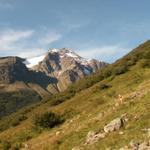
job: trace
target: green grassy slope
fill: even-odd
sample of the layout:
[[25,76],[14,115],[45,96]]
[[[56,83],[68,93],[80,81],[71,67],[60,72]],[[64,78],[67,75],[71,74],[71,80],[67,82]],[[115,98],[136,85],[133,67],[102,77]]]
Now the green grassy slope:
[[[150,41],[148,41],[142,45],[141,45],[126,56],[101,71],[74,84],[64,92],[54,96],[48,101],[44,101],[41,103],[24,109],[10,116],[0,120],[0,126],[1,130],[0,135],[0,144],[1,148],[14,149],[18,147],[18,149],[26,149],[26,147],[31,150],[70,150],[76,146],[81,146],[85,143],[86,137],[89,131],[97,131],[102,130],[105,125],[114,119],[124,114],[127,115],[128,120],[125,124],[119,131],[111,132],[104,138],[91,145],[84,146],[83,149],[90,150],[104,150],[107,148],[114,149],[118,149],[123,146],[128,144],[131,140],[140,141],[147,140],[148,138],[147,132],[143,131],[142,129],[150,127],[150,80]],[[33,123],[34,114],[46,112],[51,110],[57,114],[62,115],[65,119],[64,123],[51,129],[39,130],[35,130]],[[122,102],[118,101],[119,94],[123,98]],[[25,116],[26,119],[19,119],[18,116]],[[17,120],[19,122],[14,125],[13,122]],[[121,130],[123,134],[118,134]]]
[[21,108],[31,104],[39,102],[41,100],[40,96],[38,96],[36,92],[29,90],[19,90],[21,91],[7,92],[1,92],[0,90],[0,117],[2,117],[10,114],[16,111]]

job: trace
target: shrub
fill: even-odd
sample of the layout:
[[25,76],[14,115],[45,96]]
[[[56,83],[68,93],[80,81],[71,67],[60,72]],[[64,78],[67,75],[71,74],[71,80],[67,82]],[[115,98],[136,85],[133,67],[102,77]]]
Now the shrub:
[[8,150],[12,147],[11,146],[10,142],[6,141],[5,140],[2,144],[3,146],[3,150]]
[[150,51],[145,51],[143,54],[143,58],[146,59],[150,59]]
[[109,90],[107,93],[107,97],[108,96],[112,98],[112,97],[116,97],[116,91],[112,89],[113,90]]
[[115,67],[113,71],[113,75],[119,75],[125,73],[127,70],[127,66],[125,65],[121,66],[119,66]]
[[99,91],[103,90],[107,89],[111,87],[112,86],[105,83],[102,83],[98,85],[94,88],[94,92],[101,92]]
[[132,66],[136,64],[137,60],[137,57],[136,56],[132,56],[127,62],[128,67],[129,66]]
[[52,128],[58,125],[59,124],[60,124],[64,121],[61,116],[59,116],[52,112],[47,112],[45,113],[36,115],[34,118],[34,124],[36,127],[45,128]]
[[63,118],[68,119],[68,118],[72,118],[74,116],[78,114],[78,113],[75,109],[71,108],[69,109],[67,109],[67,110],[63,112]]
[[102,83],[104,84],[100,84],[99,88],[100,90],[107,89],[111,86],[106,84]]
[[53,106],[59,105],[60,104],[64,102],[64,100],[58,99],[50,101],[50,105]]
[[20,115],[18,116],[12,120],[11,124],[13,127],[19,125],[20,123],[21,122],[27,119],[28,118],[24,115]]
[[112,68],[110,67],[105,67],[107,68],[103,69],[102,74],[104,78],[110,77],[112,73],[111,69],[112,71]]
[[20,133],[20,134],[17,138],[19,142],[24,142],[29,140],[32,139],[32,134],[29,132],[23,131],[25,132]]
[[139,64],[141,68],[142,67],[143,68],[150,67],[150,60],[146,59],[142,59]]
[[22,146],[22,144],[20,143],[16,143],[13,147],[12,149],[15,150],[20,150],[20,149]]

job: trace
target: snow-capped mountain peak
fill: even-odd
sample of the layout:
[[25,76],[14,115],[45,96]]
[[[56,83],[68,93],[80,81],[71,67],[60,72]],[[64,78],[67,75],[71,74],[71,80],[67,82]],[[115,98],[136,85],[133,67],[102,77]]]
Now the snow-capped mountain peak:
[[50,74],[53,72],[57,77],[61,75],[65,71],[70,70],[74,70],[76,67],[76,69],[81,71],[82,76],[87,75],[88,75],[93,72],[94,72],[98,69],[104,66],[106,64],[103,62],[101,62],[97,60],[91,59],[86,59],[80,56],[72,50],[67,48],[57,49],[56,49],[52,48],[54,49],[49,49],[48,52],[40,56],[35,57],[27,59],[26,60],[24,63],[25,63],[27,67],[36,71],[41,71],[47,73],[45,74]]
[[[69,84],[74,82],[79,79],[83,78],[85,76],[89,75],[94,72],[100,69],[106,65],[107,65],[107,63],[98,61],[99,60],[91,59],[92,60],[86,59],[80,56],[72,50],[67,48],[63,48],[61,49],[49,49],[48,52],[40,56],[35,57],[27,59],[26,60],[24,63],[25,63],[28,68],[34,71],[38,72],[42,72],[46,75],[50,77],[55,78],[58,80],[57,87],[59,91],[66,89]],[[65,85],[64,83],[65,81]]]
[[72,50],[70,49],[64,48],[59,50],[61,51],[59,52],[62,58],[63,57],[71,57],[76,60],[83,58],[81,57],[76,53]]
[[42,56],[38,56],[26,59],[26,61],[24,61],[24,64],[28,67],[26,68],[30,68],[34,67],[34,66],[39,64],[39,62],[40,62],[44,59],[45,55],[40,55]]
[[52,48],[47,51],[51,53],[55,53],[59,52],[59,49]]

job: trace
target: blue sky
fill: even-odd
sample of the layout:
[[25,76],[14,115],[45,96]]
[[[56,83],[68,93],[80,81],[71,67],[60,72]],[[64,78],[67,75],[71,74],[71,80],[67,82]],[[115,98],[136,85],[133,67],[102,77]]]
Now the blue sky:
[[30,57],[39,55],[45,53],[50,48],[61,48],[65,47],[73,49],[82,56],[88,58],[94,58],[109,62],[112,62],[119,58],[141,43],[149,39],[150,39],[150,0],[0,0],[0,56],[15,55],[23,57]]

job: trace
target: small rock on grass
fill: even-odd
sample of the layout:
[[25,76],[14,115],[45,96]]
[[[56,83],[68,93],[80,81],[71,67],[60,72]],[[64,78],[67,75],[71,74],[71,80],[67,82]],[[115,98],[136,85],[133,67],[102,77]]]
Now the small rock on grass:
[[104,125],[104,130],[106,133],[113,132],[113,131],[118,130],[123,126],[123,122],[122,118],[117,118],[115,119],[110,122],[110,123],[105,126]]

